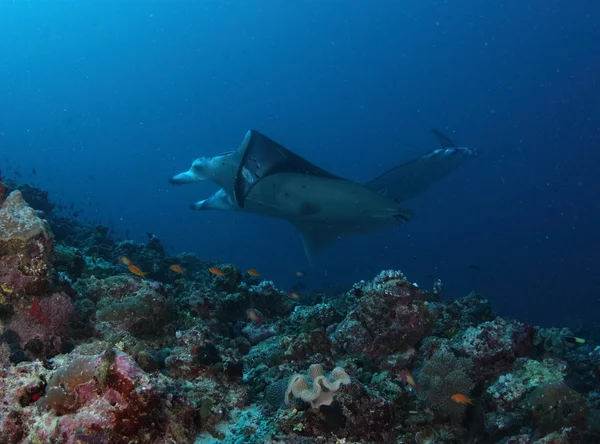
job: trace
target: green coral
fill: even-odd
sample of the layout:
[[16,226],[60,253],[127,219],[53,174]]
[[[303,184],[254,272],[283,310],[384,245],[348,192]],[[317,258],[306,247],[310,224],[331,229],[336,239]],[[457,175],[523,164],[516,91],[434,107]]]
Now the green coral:
[[97,379],[101,386],[106,386],[108,382],[108,379],[112,371],[114,362],[116,357],[116,351],[113,347],[109,347],[104,353],[102,357],[98,366],[97,373]]
[[54,263],[55,271],[60,272],[65,272],[73,279],[79,278],[86,267],[85,259],[79,249],[60,244],[56,244],[55,249],[55,256]]
[[568,328],[562,328],[560,329],[555,327],[551,328],[546,328],[536,327],[533,345],[540,348],[545,352],[557,357],[563,356],[566,348],[566,344],[563,337],[574,335]]

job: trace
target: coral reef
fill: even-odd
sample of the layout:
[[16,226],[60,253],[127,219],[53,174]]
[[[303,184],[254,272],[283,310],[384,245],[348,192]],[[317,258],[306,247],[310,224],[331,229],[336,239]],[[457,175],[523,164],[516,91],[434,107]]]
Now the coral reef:
[[[332,444],[351,443],[549,443],[590,444],[600,442],[600,335],[590,330],[587,341],[575,340],[570,329],[536,327],[496,315],[485,297],[474,292],[457,299],[440,300],[441,281],[436,281],[430,291],[419,288],[398,271],[385,270],[369,281],[356,282],[348,291],[333,288],[291,299],[273,282],[249,275],[234,265],[204,261],[191,254],[169,255],[156,235],[149,233],[147,243],[112,238],[107,226],[87,224],[56,215],[46,193],[34,187],[0,182],[0,438],[0,442],[187,443],[195,442]],[[135,275],[125,265],[129,260],[143,271]],[[222,273],[212,274],[208,268],[217,267]]]

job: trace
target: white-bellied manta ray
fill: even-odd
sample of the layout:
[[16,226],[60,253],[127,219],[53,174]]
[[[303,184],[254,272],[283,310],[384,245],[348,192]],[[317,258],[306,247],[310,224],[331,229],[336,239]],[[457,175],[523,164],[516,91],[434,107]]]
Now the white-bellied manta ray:
[[313,252],[319,250],[348,235],[378,231],[408,222],[412,213],[399,203],[420,194],[434,183],[477,154],[475,150],[457,146],[440,132],[433,130],[442,147],[406,163],[401,164],[385,172],[364,185],[336,176],[313,164],[257,131],[249,130],[238,150],[211,157],[202,157],[195,160],[189,170],[171,178],[170,182],[175,185],[186,184],[209,179],[221,187],[213,196],[192,204],[191,208],[197,210],[220,210],[239,211],[288,220],[300,231],[309,263]]

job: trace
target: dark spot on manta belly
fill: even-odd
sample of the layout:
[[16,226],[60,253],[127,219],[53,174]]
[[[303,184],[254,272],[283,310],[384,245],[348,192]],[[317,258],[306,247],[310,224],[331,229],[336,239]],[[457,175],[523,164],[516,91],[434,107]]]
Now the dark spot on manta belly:
[[301,215],[308,216],[313,215],[318,213],[322,210],[316,205],[312,203],[308,202],[303,202],[300,206],[299,210]]

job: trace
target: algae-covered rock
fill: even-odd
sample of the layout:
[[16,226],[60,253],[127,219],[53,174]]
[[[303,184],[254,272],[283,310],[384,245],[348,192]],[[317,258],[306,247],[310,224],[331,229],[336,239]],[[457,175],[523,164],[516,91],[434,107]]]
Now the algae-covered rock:
[[65,272],[72,279],[76,279],[80,277],[86,266],[84,257],[79,249],[61,244],[57,244],[55,248],[55,258],[54,265],[57,272]]
[[38,217],[35,212],[25,201],[20,191],[15,191],[8,196],[0,208],[0,281],[1,285],[0,302],[15,301],[21,294],[38,295],[44,294],[54,253],[53,240],[50,229],[46,221]]
[[381,273],[370,283],[363,285],[363,288],[355,287],[351,292],[360,292],[362,296],[356,306],[336,328],[331,337],[334,347],[338,353],[351,353],[355,354],[364,353],[372,358],[376,358],[396,352],[402,352],[415,345],[429,333],[434,319],[423,301],[424,294],[418,287],[406,280],[400,272],[387,271]]
[[81,296],[97,303],[96,317],[101,323],[96,327],[107,334],[127,331],[136,335],[148,335],[157,333],[165,321],[167,312],[167,306],[164,287],[156,281],[144,280],[131,276],[120,275],[102,279],[91,278],[78,280],[76,287]]
[[484,414],[484,424],[487,431],[498,439],[518,432],[529,416],[529,408],[521,408],[528,394],[541,385],[553,383],[561,383],[566,373],[567,368],[565,363],[552,359],[547,359],[540,361],[521,358],[514,363],[512,370],[498,377],[496,381],[487,387],[486,391],[481,396],[481,408]]

